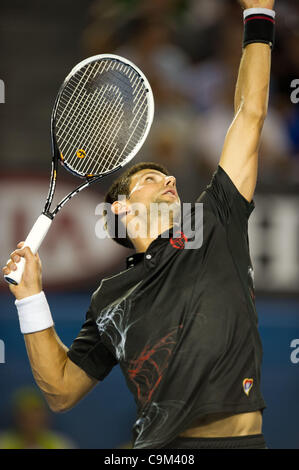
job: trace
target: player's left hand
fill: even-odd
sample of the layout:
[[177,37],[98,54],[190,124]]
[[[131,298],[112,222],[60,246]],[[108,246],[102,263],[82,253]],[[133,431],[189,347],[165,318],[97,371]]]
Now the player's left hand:
[[275,1],[276,0],[238,0],[243,9],[256,8],[261,8],[274,9]]

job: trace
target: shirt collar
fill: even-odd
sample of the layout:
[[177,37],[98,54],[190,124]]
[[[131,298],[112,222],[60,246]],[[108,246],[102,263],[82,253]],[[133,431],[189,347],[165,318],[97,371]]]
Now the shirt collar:
[[128,269],[135,266],[144,258],[145,253],[134,253],[132,254],[126,258],[126,268]]

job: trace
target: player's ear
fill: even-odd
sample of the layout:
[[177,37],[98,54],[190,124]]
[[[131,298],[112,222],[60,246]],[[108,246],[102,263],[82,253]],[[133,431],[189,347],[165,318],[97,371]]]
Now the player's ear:
[[119,216],[120,215],[124,215],[129,212],[129,208],[126,200],[120,200],[122,201],[117,200],[111,205],[111,209],[114,214]]

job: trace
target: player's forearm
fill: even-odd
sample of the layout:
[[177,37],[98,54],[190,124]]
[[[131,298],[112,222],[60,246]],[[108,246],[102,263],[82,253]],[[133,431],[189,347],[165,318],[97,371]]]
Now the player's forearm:
[[33,255],[30,248],[22,248],[23,242],[18,245],[19,249],[11,254],[11,260],[3,269],[4,274],[9,275],[11,271],[15,271],[18,260],[23,256],[26,260],[24,273],[21,282],[17,285],[10,284],[10,289],[15,296],[21,332],[23,333],[30,363],[36,383],[44,394],[51,409],[56,412],[65,411],[71,408],[79,401],[98,383],[97,379],[88,376],[84,371],[68,358],[67,354],[68,348],[64,346],[54,330],[54,323],[48,303],[42,288],[41,277],[41,264],[38,254]]
[[47,401],[50,407],[53,411],[59,411],[66,408],[66,402],[67,392],[65,384],[64,375],[65,367],[68,359],[67,354],[67,347],[62,344],[53,327],[41,331],[24,335],[27,352],[34,377],[38,386],[44,394]]
[[267,115],[269,99],[269,91],[271,67],[271,49],[268,44],[260,43],[253,43],[246,46],[243,52],[240,65],[236,87],[235,96],[235,115],[241,110],[259,118],[263,118]]

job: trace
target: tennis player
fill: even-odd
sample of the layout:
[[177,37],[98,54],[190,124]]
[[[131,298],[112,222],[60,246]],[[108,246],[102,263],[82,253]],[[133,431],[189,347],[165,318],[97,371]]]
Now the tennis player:
[[[254,207],[253,197],[257,178],[259,142],[268,107],[270,74],[275,22],[274,0],[240,0],[244,15],[244,43],[235,96],[235,116],[226,136],[219,164],[209,185],[196,202],[203,204],[203,238],[201,246],[195,249],[187,249],[188,238],[184,233],[176,234],[176,216],[171,220],[160,211],[152,221],[148,216],[150,204],[163,202],[178,208],[180,204],[175,178],[158,164],[146,163],[133,166],[113,184],[105,199],[111,204],[111,214],[107,214],[107,230],[111,228],[112,213],[126,226],[126,239],[115,235],[115,242],[135,248],[136,252],[127,258],[127,269],[103,281],[93,295],[82,329],[69,349],[58,339],[48,304],[42,288],[40,259],[27,248],[16,250],[11,256],[12,261],[3,270],[6,275],[15,268],[21,256],[26,257],[26,267],[22,281],[18,286],[10,285],[11,292],[15,295],[19,318],[35,380],[45,396],[52,410],[59,412],[68,410],[109,374],[114,365],[119,364],[137,404],[137,418],[133,428],[134,448],[188,448],[193,449],[218,448],[267,449],[262,430],[262,414],[265,406],[260,383],[262,352],[255,307],[253,273],[248,244],[248,219]],[[136,202],[144,205],[137,218],[140,227],[145,229],[144,236],[132,237],[133,206]],[[156,232],[149,229],[158,221]],[[196,211],[191,212],[191,220]]]

